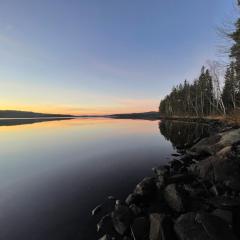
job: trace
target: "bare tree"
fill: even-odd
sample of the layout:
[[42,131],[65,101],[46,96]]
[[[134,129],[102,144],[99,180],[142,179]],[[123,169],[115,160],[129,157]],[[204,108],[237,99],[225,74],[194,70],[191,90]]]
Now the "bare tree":
[[214,108],[215,106],[216,111],[220,112],[224,115],[226,115],[226,111],[222,97],[222,93],[221,82],[220,80],[223,73],[223,67],[219,62],[215,61],[209,61],[207,62],[210,74],[212,78],[213,84],[213,91],[215,96],[214,101],[211,102],[211,104]]

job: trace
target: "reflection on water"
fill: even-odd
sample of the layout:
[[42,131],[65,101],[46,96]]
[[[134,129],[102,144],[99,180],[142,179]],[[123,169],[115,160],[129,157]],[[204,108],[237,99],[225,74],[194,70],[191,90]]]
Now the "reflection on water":
[[[182,133],[192,135],[194,127],[190,130],[188,124],[180,127],[174,124],[164,122],[160,125],[161,133],[160,135],[158,121],[106,119],[72,119],[70,120],[54,121],[12,126],[0,126],[0,230],[0,239],[13,240],[17,239],[36,240],[55,240],[98,239],[95,233],[95,224],[99,219],[90,217],[90,210],[103,201],[110,194],[122,199],[130,192],[136,183],[144,176],[151,175],[151,167],[166,163],[171,154],[175,152],[169,140],[173,142],[174,146],[179,146],[184,140],[192,138],[182,137]],[[175,135],[183,139],[178,141]]]
[[191,146],[195,143],[202,138],[209,136],[210,133],[214,131],[213,127],[208,124],[196,123],[192,122],[174,121],[165,120],[165,121],[160,122],[159,125],[160,132],[166,139],[167,140],[171,141],[173,147],[180,150]]
[[73,118],[52,118],[48,117],[50,118],[15,118],[3,119],[5,118],[0,119],[0,127],[3,126],[10,126],[21,125],[37,123],[41,122],[56,121],[64,120],[69,119],[69,120]]

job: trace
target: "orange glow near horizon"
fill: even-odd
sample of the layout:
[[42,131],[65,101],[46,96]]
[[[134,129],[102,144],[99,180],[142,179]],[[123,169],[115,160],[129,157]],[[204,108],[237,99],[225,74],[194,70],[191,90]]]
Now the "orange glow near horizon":
[[153,111],[157,111],[159,102],[158,100],[135,100],[129,99],[131,100],[122,100],[121,104],[116,104],[115,107],[113,103],[108,106],[95,106],[97,107],[89,106],[83,107],[73,106],[69,106],[61,105],[63,106],[47,105],[48,104],[43,105],[37,104],[31,105],[9,104],[0,105],[0,110],[10,110],[27,111],[43,113],[61,114],[82,115],[99,115],[110,114],[127,113],[144,112]]

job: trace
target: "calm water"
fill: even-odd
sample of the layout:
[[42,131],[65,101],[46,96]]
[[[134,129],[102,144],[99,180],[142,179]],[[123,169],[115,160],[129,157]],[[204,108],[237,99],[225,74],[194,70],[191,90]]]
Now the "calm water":
[[180,136],[193,136],[194,131],[197,134],[206,134],[204,128],[199,129],[195,125],[185,124],[181,125],[171,122],[159,123],[159,121],[100,119],[73,119],[69,120],[53,121],[22,125],[2,124],[0,128],[0,240],[49,240],[96,239],[95,226],[97,219],[90,217],[91,209],[105,200],[108,195],[113,195],[118,198],[124,198],[143,177],[151,174],[151,168],[167,162],[172,154],[176,152],[175,147],[180,147],[185,141],[192,141],[191,137],[185,138]]

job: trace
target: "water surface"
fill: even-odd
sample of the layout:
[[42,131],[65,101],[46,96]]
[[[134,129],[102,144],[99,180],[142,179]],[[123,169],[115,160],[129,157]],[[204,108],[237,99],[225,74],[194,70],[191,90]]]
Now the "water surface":
[[[91,209],[105,200],[108,195],[113,195],[118,198],[124,198],[143,177],[151,174],[151,167],[166,163],[179,145],[179,137],[183,135],[183,129],[189,129],[189,124],[177,128],[178,124],[155,121],[107,119],[95,119],[74,119],[42,122],[22,125],[6,124],[0,125],[0,231],[0,239],[7,240],[23,239],[28,240],[55,240],[96,239],[95,226],[97,218],[90,218]],[[187,131],[192,133],[192,128]]]

